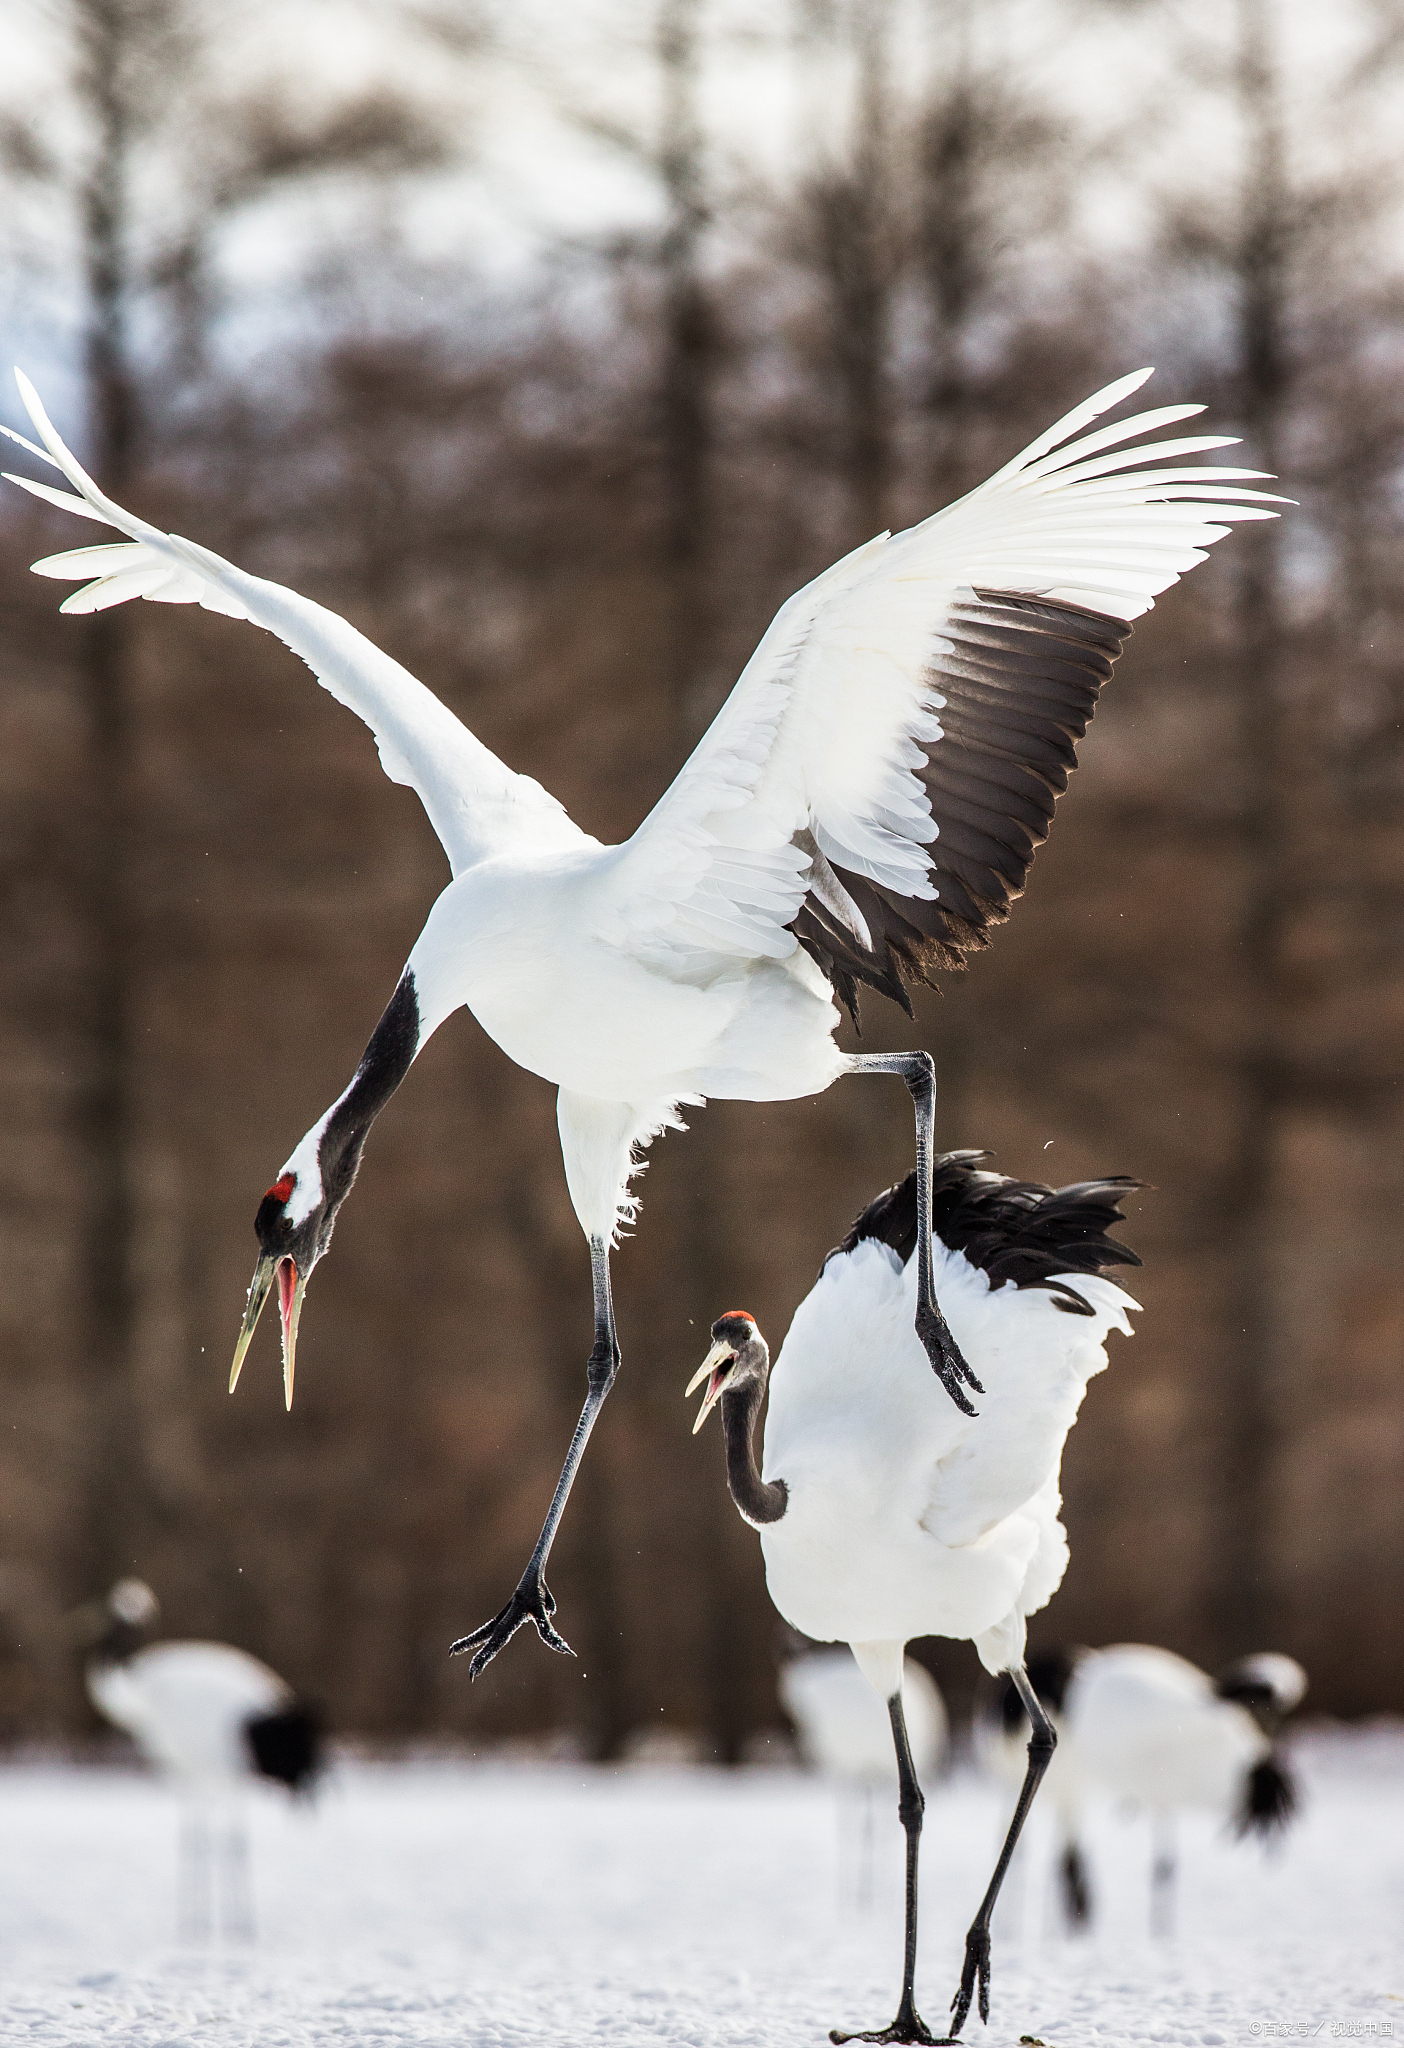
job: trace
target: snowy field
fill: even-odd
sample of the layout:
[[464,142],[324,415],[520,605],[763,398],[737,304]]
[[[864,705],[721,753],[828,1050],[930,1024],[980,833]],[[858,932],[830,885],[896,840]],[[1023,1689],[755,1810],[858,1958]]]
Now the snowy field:
[[[252,1815],[258,1942],[193,1950],[174,1942],[175,1804],[164,1789],[132,1771],[21,1764],[0,1770],[0,1950],[5,1981],[0,2041],[180,2048],[356,2043],[500,2048],[656,2048],[819,2048],[830,2026],[881,2026],[894,2013],[900,1966],[900,1830],[882,1802],[874,1906],[853,1907],[852,1830],[845,1837],[830,1789],[797,1773],[427,1762],[342,1765],[311,1815],[260,1798]],[[970,2021],[969,2038],[1006,2048],[1031,2035],[1052,2048],[1112,2044],[1404,2038],[1404,1730],[1312,1736],[1297,1752],[1307,1796],[1306,1816],[1278,1857],[1226,1845],[1207,1824],[1184,1830],[1178,1935],[1156,1943],[1146,1933],[1148,1842],[1143,1827],[1108,1813],[1089,1840],[1103,1918],[1094,1936],[1069,1943],[1053,1927],[1048,1837],[1037,1829],[996,1936],[991,2027]],[[998,1796],[966,1774],[933,1786],[927,1810],[919,2003],[935,2032],[956,1980],[964,1930],[989,1870],[1003,1813]]]

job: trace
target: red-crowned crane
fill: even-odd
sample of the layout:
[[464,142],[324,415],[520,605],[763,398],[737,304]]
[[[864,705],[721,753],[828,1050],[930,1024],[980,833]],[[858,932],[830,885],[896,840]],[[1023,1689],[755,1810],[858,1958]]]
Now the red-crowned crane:
[[[1151,1932],[1171,1932],[1176,1869],[1175,1824],[1182,1812],[1206,1812],[1228,1823],[1241,1838],[1251,1833],[1270,1843],[1288,1826],[1298,1806],[1294,1778],[1277,1745],[1281,1727],[1307,1691],[1307,1674],[1293,1658],[1265,1651],[1238,1659],[1214,1678],[1177,1654],[1155,1646],[1120,1644],[1097,1650],[1051,1650],[1028,1662],[1029,1680],[1058,1731],[1058,1747],[1046,1788],[1060,1829],[1059,1871],[1065,1919],[1073,1929],[1091,1922],[1094,1897],[1081,1840],[1087,1804],[1104,1798],[1149,1814],[1152,1823]],[[985,1738],[985,1756],[1006,1780],[1013,1778],[1028,1722],[1021,1699],[1006,1685],[999,1696],[999,1730]]]
[[[115,528],[127,539],[46,558],[37,573],[84,583],[62,609],[87,613],[137,598],[202,605],[272,631],[372,728],[387,774],[418,792],[453,869],[349,1084],[292,1150],[254,1218],[261,1248],[230,1378],[233,1384],[266,1296],[277,1288],[289,1403],[303,1294],[354,1180],[369,1129],[432,1032],[462,1004],[515,1062],[557,1085],[559,1129],[570,1196],[591,1251],[595,1331],[584,1405],[537,1545],[510,1600],[493,1619],[456,1643],[477,1674],[527,1620],[562,1653],[544,1568],[575,1472],[619,1362],[608,1267],[643,1147],[707,1097],[768,1101],[814,1095],[849,1073],[900,1075],[916,1104],[917,1206],[928,1216],[935,1070],[928,1052],[847,1056],[834,1043],[841,1001],[854,1011],[860,982],[911,1008],[906,989],[982,945],[1020,891],[1129,625],[1238,521],[1276,516],[1242,468],[1180,466],[1182,457],[1229,445],[1221,435],[1145,440],[1203,408],[1177,404],[1087,431],[1146,381],[1147,370],[1119,379],[1075,408],[969,495],[907,531],[863,544],[784,604],[691,759],[629,840],[606,846],[582,832],[537,782],[509,770],[418,681],[335,614],[116,507],[75,462],[22,374],[19,386],[43,447],[10,435],[63,473],[76,494],[14,476],[45,501]],[[969,1416],[978,1386],[938,1306],[923,1228],[912,1316],[930,1361],[954,1407]]]
[[145,1759],[177,1788],[183,1803],[178,1910],[181,1934],[202,1940],[215,1922],[215,1840],[223,1833],[224,1923],[227,1933],[247,1939],[254,1933],[243,1795],[256,1783],[281,1784],[296,1796],[310,1792],[323,1765],[320,1719],[275,1672],[247,1652],[225,1644],[205,1641],[146,1641],[160,1614],[156,1596],[143,1581],[125,1578],[103,1600],[80,1612],[74,1622],[89,1639],[85,1675],[90,1698],[105,1718],[131,1736]]
[[[687,1390],[707,1384],[695,1428],[721,1403],[729,1489],[742,1516],[759,1531],[770,1595],[785,1620],[815,1640],[844,1641],[887,1706],[899,1773],[898,1813],[907,1839],[905,1962],[899,2012],[887,2028],[855,2035],[833,2031],[831,2041],[933,2042],[915,2004],[918,1857],[924,1802],[907,1735],[902,1698],[903,1647],[928,1634],[971,1640],[988,1671],[1009,1674],[1034,1723],[1020,1797],[992,1878],[968,1933],[961,1981],[952,2001],[952,2036],[959,2034],[974,1999],[988,2020],[991,1913],[1022,1826],[1055,1747],[1055,1732],[1024,1672],[1025,1621],[1053,1596],[1069,1560],[1058,1485],[1062,1450],[1090,1377],[1105,1367],[1109,1331],[1131,1332],[1127,1312],[1138,1306],[1102,1269],[1140,1261],[1108,1235],[1136,1182],[1122,1178],[1055,1189],[1008,1179],[980,1167],[981,1153],[962,1151],[938,1159],[933,1176],[934,1267],[952,1331],[986,1389],[977,1421],[941,1399],[911,1329],[921,1232],[914,1175],[877,1198],[858,1219],[795,1314],[772,1373],[767,1344],[749,1313],[731,1310],[714,1324],[709,1354]],[[769,1387],[762,1466],[756,1466],[753,1428]]]

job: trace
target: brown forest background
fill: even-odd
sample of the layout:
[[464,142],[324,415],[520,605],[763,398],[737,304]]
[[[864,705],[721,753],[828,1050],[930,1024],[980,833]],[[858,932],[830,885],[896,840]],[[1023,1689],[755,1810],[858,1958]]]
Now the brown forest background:
[[[964,490],[1100,381],[1154,359],[1151,404],[1200,398],[1301,508],[1233,538],[1137,627],[1023,902],[991,951],[917,1010],[939,1070],[939,1135],[1029,1177],[1142,1176],[1126,1235],[1144,1257],[1139,1334],[1093,1387],[1063,1465],[1073,1567],[1034,1640],[1160,1641],[1206,1663],[1269,1644],[1302,1657],[1322,1711],[1403,1707],[1404,1484],[1401,1024],[1404,1020],[1404,299],[1400,253],[1404,7],[1357,0],[1315,52],[1309,6],[880,0],[768,10],[662,0],[567,10],[326,5],[320,18],[379,49],[362,85],[229,54],[222,17],[190,0],[67,0],[28,19],[49,88],[0,114],[5,333],[106,487],[133,507],[343,611],[600,836],[627,835],[687,753],[781,598],[843,549]],[[909,1163],[910,1115],[900,1088],[851,1084],[797,1105],[716,1105],[654,1149],[639,1232],[615,1262],[625,1367],[590,1450],[550,1571],[575,1663],[521,1636],[476,1687],[445,1646],[500,1606],[531,1543],[584,1388],[589,1264],[562,1182],[550,1088],[513,1068],[463,1012],[436,1036],[379,1126],[304,1317],[295,1411],[284,1416],[272,1332],[263,1330],[233,1402],[224,1383],[253,1257],[252,1210],[294,1140],[346,1082],[445,872],[417,800],[384,780],[367,734],[266,637],[216,616],[150,605],[67,621],[29,561],[99,535],[8,490],[0,506],[3,935],[0,1079],[0,1728],[18,1738],[88,1725],[62,1615],[124,1571],[152,1580],[170,1630],[243,1642],[365,1736],[577,1734],[612,1755],[640,1730],[694,1731],[727,1758],[780,1719],[759,1550],[725,1497],[718,1436],[693,1441],[681,1395],[712,1315],[741,1300],[775,1337],[857,1207]],[[530,262],[490,264],[466,227],[428,254],[403,225],[427,193],[446,219],[517,93],[551,110],[566,166],[591,148],[644,199],[619,221],[536,232]],[[762,71],[790,125],[763,164],[727,105],[728,81]],[[251,314],[229,249],[282,249]],[[910,1043],[910,1025],[870,998],[865,1043]],[[974,1656],[945,1644],[929,1660],[959,1694]],[[1088,227],[1094,197],[1116,201],[1117,234]]]

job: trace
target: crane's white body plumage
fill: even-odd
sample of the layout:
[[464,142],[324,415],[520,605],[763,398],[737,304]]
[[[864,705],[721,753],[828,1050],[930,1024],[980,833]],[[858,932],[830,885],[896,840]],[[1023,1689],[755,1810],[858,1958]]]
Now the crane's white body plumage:
[[[578,829],[541,785],[504,767],[427,688],[334,613],[129,514],[105,497],[62,444],[27,379],[19,385],[44,447],[22,444],[60,469],[78,495],[16,476],[37,497],[120,530],[126,541],[47,557],[38,573],[84,582],[62,609],[89,612],[137,598],[201,605],[273,632],[373,731],[387,775],[417,790],[453,871],[412,954],[421,1044],[451,1011],[465,1003],[510,1058],[561,1088],[560,1123],[570,1192],[586,1236],[607,1241],[633,1212],[627,1185],[641,1146],[678,1120],[678,1106],[712,1095],[764,1101],[817,1093],[845,1072],[829,981],[788,929],[809,896],[862,946],[869,927],[835,867],[918,901],[935,898],[929,859],[940,829],[917,767],[942,734],[942,668],[957,647],[959,603],[981,589],[1047,597],[1126,623],[1139,615],[1237,521],[1273,515],[1242,469],[1180,467],[1184,457],[1227,445],[1221,436],[1196,436],[1143,445],[1143,436],[1200,410],[1174,405],[1089,432],[1090,423],[1140,386],[1146,371],[1120,380],[1082,404],[966,498],[898,536],[881,535],[831,567],[784,604],[694,755],[629,841],[606,847]],[[300,1200],[315,1200],[315,1129],[293,1155]]]
[[[801,1755],[812,1768],[833,1779],[863,1784],[896,1782],[897,1772],[889,1717],[847,1649],[817,1649],[786,1660],[778,1677],[781,1701],[795,1722]],[[923,1778],[940,1768],[948,1742],[948,1718],[939,1688],[924,1667],[907,1658],[903,1667],[902,1691],[907,1731],[915,1768]]]
[[234,1795],[246,1788],[256,1775],[246,1733],[250,1721],[292,1706],[294,1694],[284,1680],[257,1659],[238,1648],[213,1642],[189,1641],[154,1644],[119,1662],[90,1664],[86,1684],[94,1704],[108,1720],[131,1736],[146,1759],[188,1794],[205,1798]]
[[985,1387],[978,1420],[963,1415],[946,1399],[912,1327],[916,1264],[873,1237],[833,1257],[796,1314],[771,1374],[762,1473],[787,1485],[786,1512],[760,1531],[770,1594],[785,1619],[816,1640],[850,1642],[863,1669],[884,1699],[894,1690],[906,1640],[932,1634],[972,1640],[988,1670],[1000,1673],[1023,1656],[1026,1618],[1043,1607],[1062,1580],[1069,1554],[1058,1508],[1061,1452],[1090,1378],[1106,1366],[1106,1338],[1113,1329],[1129,1334],[1133,1298],[1100,1274],[1068,1275],[1093,1315],[1065,1314],[1043,1287],[991,1286],[984,1271],[934,1239],[938,1292],[954,1336]]
[[1227,1817],[1236,1807],[1244,1775],[1270,1751],[1269,1738],[1238,1702],[1217,1698],[1210,1677],[1187,1660],[1156,1646],[1120,1645],[1087,1656],[1072,1677],[1065,1709],[1066,1743],[1059,1744],[1071,1767],[1069,1775],[1086,1789],[1160,1813],[1199,1809]]

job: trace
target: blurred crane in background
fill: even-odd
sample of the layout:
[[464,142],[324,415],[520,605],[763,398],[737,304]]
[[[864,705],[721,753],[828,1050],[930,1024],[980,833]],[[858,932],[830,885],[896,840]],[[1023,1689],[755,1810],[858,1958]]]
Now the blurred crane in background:
[[[1289,1825],[1298,1807],[1294,1778],[1277,1745],[1281,1727],[1307,1692],[1307,1674],[1295,1660],[1279,1653],[1259,1653],[1237,1660],[1214,1679],[1186,1660],[1160,1647],[1124,1644],[1098,1650],[1050,1651],[1029,1662],[1029,1680],[1059,1733],[1047,1791],[1060,1829],[1059,1874],[1065,1921],[1074,1928],[1090,1923],[1095,1903],[1083,1846],[1085,1812],[1100,1798],[1147,1813],[1152,1826],[1151,1927],[1159,1935],[1173,1932],[1177,1817],[1190,1812],[1208,1813],[1230,1825],[1240,1837],[1253,1834],[1270,1843]],[[1006,1681],[983,1729],[982,1751],[998,1775],[1017,1786],[1027,1715],[1022,1698]]]
[[244,1797],[255,1783],[280,1784],[296,1795],[309,1794],[323,1766],[320,1716],[296,1698],[286,1682],[251,1654],[228,1645],[198,1641],[146,1642],[160,1614],[157,1599],[145,1582],[128,1578],[74,1617],[75,1629],[88,1640],[86,1678],[89,1696],[106,1719],[132,1737],[143,1757],[175,1786],[182,1803],[178,1922],[182,1938],[198,1942],[211,1938],[218,1922],[229,1937],[251,1941],[255,1928]]

